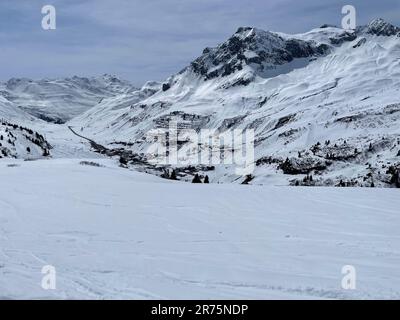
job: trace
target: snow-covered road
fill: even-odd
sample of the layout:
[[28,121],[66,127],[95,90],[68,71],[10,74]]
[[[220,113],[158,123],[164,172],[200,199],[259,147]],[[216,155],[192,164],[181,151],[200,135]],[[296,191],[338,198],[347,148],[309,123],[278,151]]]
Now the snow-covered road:
[[[28,162],[7,160],[0,161],[0,298],[50,298],[129,299],[176,298],[180,299],[203,298],[207,299],[330,298],[400,298],[400,197],[397,189],[345,188],[303,188],[226,185],[196,185],[174,182],[116,167],[113,160],[95,159],[105,167],[82,166],[76,158]],[[57,269],[57,290],[44,290],[41,286],[43,265],[52,265]],[[352,265],[357,269],[356,290],[343,290],[341,286],[343,265]]]

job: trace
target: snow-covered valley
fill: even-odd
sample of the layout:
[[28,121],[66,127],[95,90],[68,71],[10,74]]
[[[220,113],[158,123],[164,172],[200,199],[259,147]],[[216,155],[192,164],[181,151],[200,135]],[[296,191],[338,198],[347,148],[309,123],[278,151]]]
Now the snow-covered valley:
[[[323,26],[302,34],[291,35],[243,27],[215,48],[206,48],[201,55],[181,71],[162,82],[149,81],[140,90],[114,76],[34,80],[13,78],[0,85],[0,299],[385,299],[400,299],[400,189],[400,29],[380,19],[376,20],[351,32],[331,26]],[[190,162],[211,145],[180,134],[186,130],[215,130],[217,135],[227,130],[255,130],[253,174],[238,174],[232,164],[195,165]],[[164,165],[151,162],[149,131],[166,129],[176,119],[179,148],[187,151],[182,163]],[[56,290],[46,290],[41,286],[43,266],[55,267],[57,283]],[[344,266],[354,266],[356,288],[352,290],[342,288]],[[190,184],[197,177],[210,183]]]
[[[8,121],[25,124],[35,130],[50,123],[65,123],[114,154],[124,155],[123,161],[127,166],[154,160],[158,156],[153,150],[153,130],[168,130],[173,122],[177,123],[177,139],[174,143],[180,147],[179,160],[164,168],[175,171],[179,180],[190,181],[196,173],[202,177],[209,176],[211,183],[247,183],[263,185],[355,186],[360,187],[400,187],[400,96],[399,92],[400,66],[398,58],[400,47],[400,29],[381,19],[377,19],[352,31],[325,25],[305,33],[292,35],[246,27],[239,28],[230,38],[213,48],[205,48],[202,54],[183,69],[162,82],[149,81],[138,90],[126,81],[107,75],[92,78],[78,77],[50,80],[11,79],[0,85],[0,116]],[[251,160],[251,174],[237,176],[234,165],[225,165],[223,159],[241,151],[222,140],[220,135],[234,131],[254,131],[254,155]],[[212,153],[218,163],[193,163],[203,151],[223,149],[225,154]],[[211,139],[221,145],[211,145],[207,136],[204,141],[187,134],[188,129],[196,133],[202,130],[213,131]],[[161,140],[155,143],[165,148],[172,144]],[[151,170],[155,174],[162,175],[163,170]]]

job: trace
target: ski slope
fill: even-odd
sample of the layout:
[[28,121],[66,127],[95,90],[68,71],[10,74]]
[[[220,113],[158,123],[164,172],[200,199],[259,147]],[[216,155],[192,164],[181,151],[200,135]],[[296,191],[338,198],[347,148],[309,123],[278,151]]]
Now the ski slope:
[[[61,159],[30,161],[2,159],[0,165],[0,299],[257,299],[365,299],[400,299],[400,217],[399,213],[400,199],[397,189],[272,187],[219,184],[197,185],[171,181],[117,167],[113,160],[95,159],[102,167],[82,166],[79,159]],[[57,290],[43,290],[40,284],[42,279],[41,269],[45,265],[54,265],[57,273]],[[357,271],[357,290],[341,289],[343,265],[353,265]]]

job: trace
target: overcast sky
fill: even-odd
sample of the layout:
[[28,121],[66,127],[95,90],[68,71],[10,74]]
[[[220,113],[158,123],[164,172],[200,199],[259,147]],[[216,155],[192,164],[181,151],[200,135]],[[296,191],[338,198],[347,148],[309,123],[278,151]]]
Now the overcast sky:
[[[75,75],[90,76],[108,73],[130,80],[138,86],[148,80],[162,80],[186,66],[191,60],[201,54],[204,47],[216,45],[225,40],[241,26],[252,26],[267,30],[295,33],[303,32],[326,23],[340,25],[342,17],[341,9],[344,4],[353,4],[357,10],[357,24],[365,24],[374,18],[381,17],[392,23],[400,26],[400,0],[351,0],[347,1],[333,0],[256,0],[252,1],[240,0],[61,0],[46,1],[32,0],[0,0],[0,79],[5,80],[12,77],[49,78]],[[48,4],[55,5],[57,16],[57,30],[44,31],[41,26],[41,7]]]

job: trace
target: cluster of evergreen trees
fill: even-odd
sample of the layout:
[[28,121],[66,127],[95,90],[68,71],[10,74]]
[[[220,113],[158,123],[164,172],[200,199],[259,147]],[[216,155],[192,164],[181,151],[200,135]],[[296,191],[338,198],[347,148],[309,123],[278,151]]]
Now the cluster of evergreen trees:
[[209,178],[207,174],[204,178],[204,181],[202,181],[200,176],[196,173],[192,181],[192,183],[204,183],[208,184],[209,182]]
[[391,184],[397,188],[400,188],[400,169],[395,167],[396,166],[390,166],[386,173],[390,175],[391,176],[390,180],[390,184]]
[[[164,171],[161,175],[162,178],[172,180],[179,180],[177,176],[177,172],[174,168],[172,171],[164,170]],[[209,182],[209,178],[207,174],[203,179],[198,173],[196,173],[193,178],[192,181],[192,183],[204,183],[208,184]]]
[[[6,138],[8,144],[15,147],[15,142],[17,138],[10,130],[20,130],[24,137],[29,141],[36,145],[43,150],[42,156],[46,157],[50,156],[49,150],[53,147],[45,140],[44,136],[36,132],[31,129],[15,124],[10,123],[3,119],[1,121],[1,125],[6,128],[4,130],[7,134],[7,138],[0,134],[0,141],[4,141]],[[8,152],[3,148],[2,153],[5,157],[9,156]],[[26,149],[27,153],[31,153],[32,149],[28,146]],[[4,146],[0,142],[0,147]]]
[[176,170],[172,170],[171,173],[167,170],[164,170],[163,174],[161,176],[162,178],[172,180],[178,180],[176,172]]

